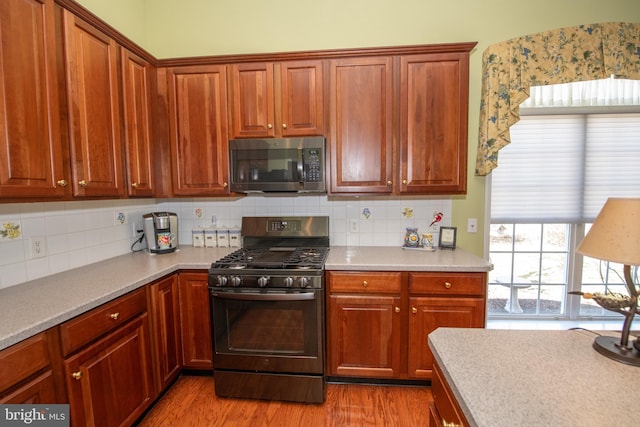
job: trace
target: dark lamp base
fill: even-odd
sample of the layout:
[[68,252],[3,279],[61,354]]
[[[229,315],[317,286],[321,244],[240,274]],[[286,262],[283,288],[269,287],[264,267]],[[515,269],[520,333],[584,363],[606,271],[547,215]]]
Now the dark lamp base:
[[635,366],[640,366],[640,352],[631,344],[626,350],[620,346],[620,338],[613,336],[601,336],[596,338],[593,344],[593,348],[601,354],[619,362]]

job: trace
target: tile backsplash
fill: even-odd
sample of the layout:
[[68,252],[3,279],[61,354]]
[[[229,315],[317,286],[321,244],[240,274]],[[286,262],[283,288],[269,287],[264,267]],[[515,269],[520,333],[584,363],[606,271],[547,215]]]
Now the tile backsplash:
[[134,227],[141,227],[143,214],[155,211],[170,211],[179,214],[179,241],[181,245],[192,245],[191,230],[197,226],[240,226],[242,216],[291,215],[328,215],[330,219],[330,240],[332,245],[369,246],[402,246],[406,227],[414,227],[426,232],[436,212],[443,212],[443,217],[439,225],[450,225],[452,206],[450,199],[423,198],[338,198],[314,195],[280,196],[255,196],[233,199],[150,199],[1,204],[0,209],[0,289],[59,272],[86,265],[130,252],[135,239]]

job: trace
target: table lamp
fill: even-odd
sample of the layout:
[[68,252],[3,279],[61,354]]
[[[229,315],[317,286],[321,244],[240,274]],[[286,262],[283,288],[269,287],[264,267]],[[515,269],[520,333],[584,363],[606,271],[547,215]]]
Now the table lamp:
[[603,355],[620,362],[640,366],[640,341],[636,340],[633,345],[629,345],[629,336],[631,324],[635,314],[640,314],[638,307],[638,291],[631,274],[631,266],[640,266],[640,198],[610,198],[606,202],[586,236],[577,248],[577,252],[589,257],[611,262],[623,264],[624,276],[629,295],[610,293],[578,294],[593,298],[601,307],[625,315],[620,340],[613,336],[603,336],[597,337],[593,344],[594,349]]

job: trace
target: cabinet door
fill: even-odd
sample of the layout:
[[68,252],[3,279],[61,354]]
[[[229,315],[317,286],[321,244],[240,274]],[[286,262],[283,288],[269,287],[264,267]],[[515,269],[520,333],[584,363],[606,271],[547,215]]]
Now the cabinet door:
[[173,275],[151,284],[149,288],[150,292],[150,305],[154,359],[156,361],[155,374],[158,392],[166,389],[179,374],[182,366],[179,301],[179,293],[177,275]]
[[440,194],[466,193],[468,97],[468,53],[439,54],[405,56],[401,58],[401,121],[400,158],[401,166],[400,177],[400,193]]
[[280,110],[276,109],[276,116],[279,111],[281,115],[280,121],[276,119],[277,124],[281,129],[282,136],[295,136],[324,135],[323,72],[323,61],[299,61],[297,62],[286,62],[279,64],[280,78]]
[[147,315],[144,314],[64,361],[64,366],[72,420],[75,425],[109,426],[130,425],[150,406],[152,395],[152,375],[147,330]]
[[428,344],[428,335],[438,327],[483,328],[484,324],[485,300],[481,298],[453,298],[421,297],[409,297],[410,308],[409,319],[408,373],[411,378],[431,379],[434,360]]
[[167,71],[169,94],[170,128],[171,151],[173,166],[173,190],[175,195],[221,195],[228,194],[229,161],[228,154],[226,91],[226,72],[224,66],[172,67]]
[[230,73],[232,138],[263,137],[275,137],[274,86],[274,68],[273,63],[246,63],[229,65]]
[[185,368],[202,369],[213,369],[210,309],[209,302],[208,277],[206,273],[180,273],[179,277],[182,342],[183,362]]
[[329,144],[331,177],[330,190],[333,193],[365,192],[370,193],[390,193],[393,187],[392,176],[392,126],[393,122],[392,109],[393,88],[392,79],[392,57],[375,57],[370,58],[339,59],[330,62],[330,140]]
[[401,319],[400,312],[400,297],[390,296],[368,296],[331,294],[328,303],[328,374],[338,376],[393,378],[399,376],[400,366]]
[[122,153],[118,86],[117,49],[115,41],[87,23],[67,11],[63,11],[67,81],[69,132],[74,196],[123,196]]
[[59,124],[58,95],[56,75],[55,38],[52,0],[3,0],[0,4],[0,37],[2,44],[0,51],[0,197],[59,197],[64,195],[65,178],[63,174],[62,151]]
[[126,159],[127,192],[129,196],[152,196],[154,191],[153,180],[153,169],[151,139],[151,109],[150,86],[151,64],[121,46],[120,51],[122,82],[122,96],[124,128],[124,139]]

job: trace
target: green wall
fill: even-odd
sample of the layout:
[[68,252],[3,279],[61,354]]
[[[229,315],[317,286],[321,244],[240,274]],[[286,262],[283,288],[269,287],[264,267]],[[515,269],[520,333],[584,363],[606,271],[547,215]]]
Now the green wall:
[[[232,0],[77,0],[83,5],[158,58],[345,48],[476,41],[478,45],[471,55],[470,83],[468,195],[453,198],[453,225],[458,226],[458,243],[481,256],[483,248],[485,193],[485,179],[474,176],[481,82],[481,54],[489,45],[517,36],[573,25],[612,21],[640,22],[640,0],[539,0],[532,2],[513,0],[453,0],[449,1],[415,0]],[[479,218],[479,233],[466,234],[466,220],[469,216]]]

